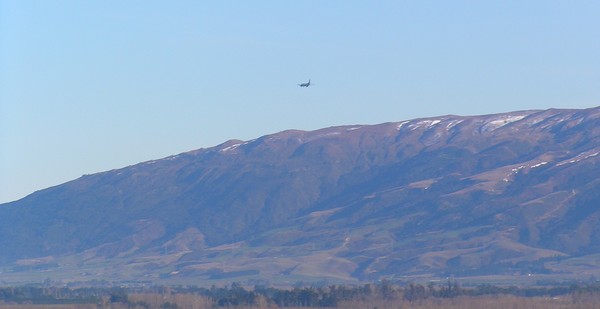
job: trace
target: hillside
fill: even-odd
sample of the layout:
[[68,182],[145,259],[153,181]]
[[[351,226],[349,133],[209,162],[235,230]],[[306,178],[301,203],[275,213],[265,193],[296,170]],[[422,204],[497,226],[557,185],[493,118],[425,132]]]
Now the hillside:
[[202,149],[80,178],[27,196],[19,201],[0,205],[0,281],[23,281],[47,278],[69,280],[140,280],[174,282],[208,282],[212,280],[269,280],[286,282],[327,280],[358,281],[414,276],[430,277],[545,274],[577,277],[600,273],[600,160],[600,108],[581,110],[522,111],[484,116],[444,116],[375,125],[333,127],[310,132],[290,130],[249,141],[232,140],[212,148]]

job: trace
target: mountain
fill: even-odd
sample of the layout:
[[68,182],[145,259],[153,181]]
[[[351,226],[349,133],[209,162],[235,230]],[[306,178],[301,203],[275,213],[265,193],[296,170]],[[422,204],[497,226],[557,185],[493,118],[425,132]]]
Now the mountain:
[[375,125],[333,127],[309,132],[290,130],[248,141],[232,140],[212,148],[202,149],[87,176],[31,194],[21,200],[0,205],[0,281],[19,282],[52,279],[72,281],[101,280],[137,280],[200,284],[219,280],[284,282],[307,281],[362,281],[386,278],[431,278],[451,276],[511,276],[582,277],[600,273],[600,108],[580,110],[523,111],[483,116],[444,116]]

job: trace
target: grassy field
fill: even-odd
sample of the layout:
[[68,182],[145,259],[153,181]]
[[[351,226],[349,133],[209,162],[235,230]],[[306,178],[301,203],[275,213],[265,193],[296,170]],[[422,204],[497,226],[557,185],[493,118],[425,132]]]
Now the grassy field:
[[[483,297],[460,297],[449,299],[428,299],[413,303],[403,300],[395,300],[385,301],[381,300],[363,301],[352,301],[344,302],[329,308],[358,309],[406,309],[410,308],[431,309],[435,308],[456,309],[534,309],[565,309],[569,308],[582,309],[600,308],[600,298],[573,301],[570,297],[557,299],[540,297],[526,297],[504,296],[494,297],[487,296]],[[211,309],[215,308],[210,300],[202,297],[187,296],[165,300],[159,295],[141,295],[136,297],[137,301],[141,301],[145,305],[132,305],[116,303],[64,305],[44,305],[22,304],[16,305],[0,304],[0,308],[7,309],[87,309],[109,308],[113,309],[138,308],[170,308]],[[266,303],[261,305],[249,306],[233,306],[225,308],[252,309],[280,308],[275,305]],[[291,309],[306,309],[315,307],[284,307]]]
[[455,281],[449,280],[442,284],[430,283],[426,285],[412,283],[408,285],[395,285],[388,281],[358,286],[332,285],[317,287],[313,286],[278,288],[264,286],[244,287],[236,282],[226,286],[205,288],[190,286],[177,286],[130,287],[74,288],[42,286],[0,287],[0,309],[89,308],[120,308],[205,309],[232,308],[244,309],[291,308],[289,309],[312,308],[367,309],[436,308],[463,309],[477,308],[492,309],[527,309],[600,308],[600,283],[563,285],[559,286],[532,286],[528,287],[483,285],[476,287],[462,287]]
[[[600,294],[577,294],[560,297],[519,297],[511,295],[491,296],[461,296],[453,298],[430,298],[411,302],[403,298],[391,300],[374,299],[370,300],[344,301],[331,308],[356,309],[399,309],[410,308],[431,309],[435,308],[458,309],[507,309],[564,309],[568,308],[581,309],[600,308]],[[0,308],[7,309],[89,309],[107,308],[114,309],[137,308],[164,308],[207,309],[222,308],[255,309],[282,308],[263,299],[258,299],[254,306],[231,306],[217,307],[213,301],[207,297],[191,294],[175,294],[171,295],[146,293],[129,295],[129,303],[111,303],[107,298],[97,304],[68,304],[46,305],[24,304],[12,304],[0,303]],[[284,307],[291,309],[304,309],[316,307]]]

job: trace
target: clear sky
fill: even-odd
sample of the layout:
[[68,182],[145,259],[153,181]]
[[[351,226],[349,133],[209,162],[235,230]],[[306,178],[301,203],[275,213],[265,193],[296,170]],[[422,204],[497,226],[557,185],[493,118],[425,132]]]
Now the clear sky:
[[[0,203],[15,200],[35,191],[90,174],[200,148],[215,146],[229,139],[247,140],[288,129],[310,130],[344,124],[372,124],[446,114],[471,115],[530,109],[563,108],[585,108],[600,105],[600,1],[181,1],[50,1],[0,0]],[[297,84],[311,79],[315,87],[299,88]]]

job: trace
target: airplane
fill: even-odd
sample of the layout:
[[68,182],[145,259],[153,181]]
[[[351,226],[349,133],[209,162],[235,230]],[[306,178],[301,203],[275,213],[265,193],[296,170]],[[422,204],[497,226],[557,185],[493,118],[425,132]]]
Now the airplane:
[[310,78],[309,81],[306,83],[297,84],[301,87],[309,87],[311,83]]

